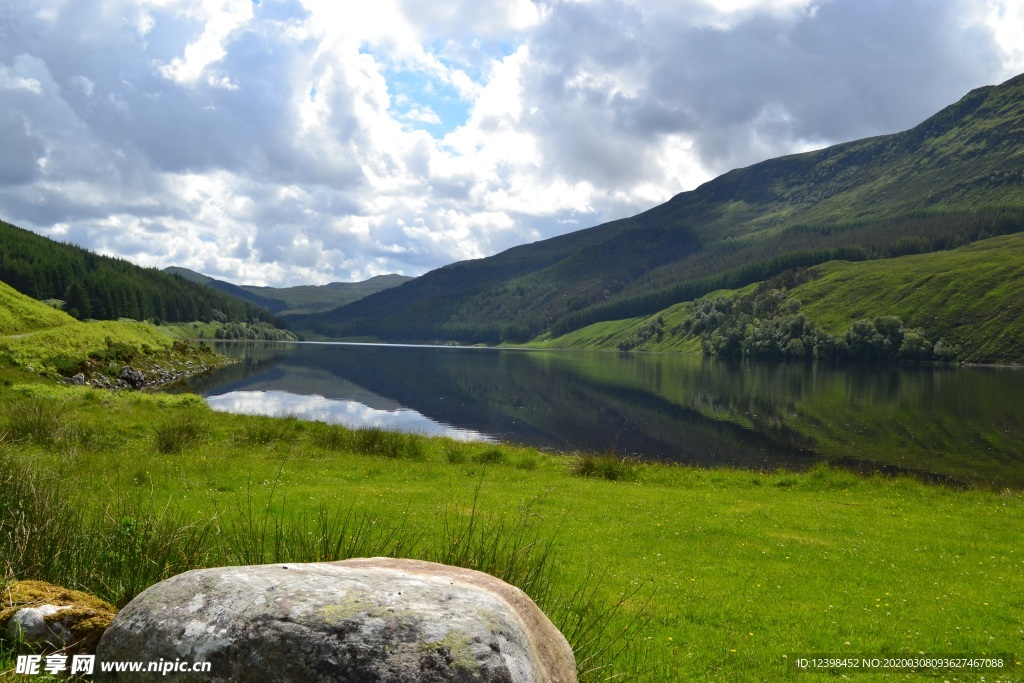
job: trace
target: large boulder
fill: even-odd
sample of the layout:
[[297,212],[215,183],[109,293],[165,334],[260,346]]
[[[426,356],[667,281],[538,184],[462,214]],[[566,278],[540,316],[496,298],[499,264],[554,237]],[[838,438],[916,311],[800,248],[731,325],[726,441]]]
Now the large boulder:
[[118,375],[118,379],[126,383],[135,389],[141,388],[145,385],[146,379],[144,374],[140,371],[130,366],[123,366]]
[[[487,682],[516,683],[575,683],[575,661],[568,642],[524,592],[484,573],[428,562],[374,557],[326,563],[264,565],[193,570],[150,587],[125,607],[107,630],[97,651],[99,661],[154,661],[210,662],[208,673],[172,672],[167,678],[177,681],[375,681],[392,683]],[[97,667],[96,681],[133,680],[129,674],[104,673]]]
[[65,653],[94,653],[105,628],[113,619],[117,611],[113,606],[86,593],[35,580],[13,581],[0,592],[0,634],[10,640],[28,643],[43,652],[61,651]]

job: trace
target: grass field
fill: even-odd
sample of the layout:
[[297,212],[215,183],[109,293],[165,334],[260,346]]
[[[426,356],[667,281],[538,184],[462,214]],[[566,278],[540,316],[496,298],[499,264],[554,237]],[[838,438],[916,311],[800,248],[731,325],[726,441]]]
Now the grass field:
[[[799,654],[1017,654],[1010,668],[981,674],[986,681],[1024,680],[1024,556],[1024,497],[1019,491],[955,490],[902,478],[864,477],[821,467],[804,474],[709,470],[552,455],[514,446],[470,443],[211,412],[196,397],[128,394],[58,387],[7,370],[0,391],[0,548],[7,575],[48,580],[84,589],[120,605],[153,581],[196,566],[337,558],[349,554],[401,554],[482,568],[524,585],[567,634],[585,664],[582,681],[632,673],[642,681],[798,680],[792,660]],[[978,674],[858,673],[855,680],[982,680]]]

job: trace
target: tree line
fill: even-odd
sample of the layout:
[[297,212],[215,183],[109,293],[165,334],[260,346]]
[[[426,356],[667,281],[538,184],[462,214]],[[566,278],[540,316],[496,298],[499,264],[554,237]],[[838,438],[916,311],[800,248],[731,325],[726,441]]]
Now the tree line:
[[77,318],[110,319],[125,318],[173,322],[191,321],[265,323],[278,327],[284,325],[268,311],[210,288],[152,268],[143,268],[124,260],[100,255],[73,245],[59,243],[4,222],[0,221],[0,279],[22,293],[40,300],[61,300],[65,311]]

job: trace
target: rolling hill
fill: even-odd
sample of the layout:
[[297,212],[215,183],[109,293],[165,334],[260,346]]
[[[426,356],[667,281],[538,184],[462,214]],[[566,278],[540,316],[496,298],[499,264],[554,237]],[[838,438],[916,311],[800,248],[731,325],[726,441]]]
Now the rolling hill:
[[247,285],[237,285],[210,277],[186,268],[171,266],[164,271],[221,291],[264,308],[277,315],[293,315],[328,311],[408,281],[411,277],[396,274],[380,275],[361,282],[334,282],[323,285],[304,285],[282,288]]
[[[782,301],[799,301],[798,314],[830,334],[840,336],[857,320],[874,318],[881,315],[899,317],[907,327],[924,329],[931,340],[943,339],[959,349],[959,360],[984,363],[1024,361],[1024,246],[1024,233],[982,239],[952,250],[861,262],[833,261],[808,270],[810,276],[776,293]],[[632,350],[660,352],[700,352],[707,332],[692,328],[698,310],[708,302],[725,300],[738,303],[765,285],[761,283],[736,290],[719,290],[693,302],[678,303],[651,315],[597,323],[535,344],[545,348]],[[785,317],[785,312],[776,312],[775,318]],[[761,314],[762,321],[773,317]]]
[[985,238],[1024,230],[1024,75],[997,86],[980,87],[911,130],[836,145],[825,149],[773,159],[725,174],[636,216],[513,249],[491,257],[452,264],[325,314],[289,316],[292,326],[336,338],[369,337],[393,341],[521,342],[567,333],[598,322],[648,315],[719,289],[737,288],[767,279],[788,269],[813,266],[836,260],[864,261],[947,250]]

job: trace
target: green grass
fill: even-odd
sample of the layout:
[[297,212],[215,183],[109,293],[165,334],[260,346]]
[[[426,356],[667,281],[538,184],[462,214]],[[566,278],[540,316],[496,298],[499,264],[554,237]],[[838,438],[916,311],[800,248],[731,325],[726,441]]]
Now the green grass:
[[[600,651],[587,667],[617,661],[618,671],[640,671],[639,680],[800,680],[786,662],[797,653],[1024,653],[1024,498],[1019,491],[957,490],[901,478],[862,476],[823,467],[804,473],[765,473],[637,464],[626,477],[575,476],[573,460],[520,447],[415,437],[417,457],[390,457],[385,434],[277,419],[278,428],[267,428],[266,418],[212,413],[196,397],[128,395],[55,387],[8,376],[14,386],[0,387],[3,405],[45,400],[60,402],[64,425],[46,446],[34,439],[5,439],[0,448],[0,553],[10,574],[68,584],[120,604],[156,580],[195,566],[332,558],[366,554],[403,555],[475,566],[522,582],[571,639],[581,659]],[[209,428],[202,446],[161,453],[152,428],[187,412]],[[978,676],[948,673],[939,677],[860,674],[858,680],[978,680]],[[1020,666],[986,680],[1023,680]],[[250,433],[288,435],[266,441],[237,436]],[[581,677],[601,681],[608,668]]]
[[0,336],[20,334],[32,331],[71,324],[75,322],[74,318],[43,303],[21,294],[5,283],[0,282]]

